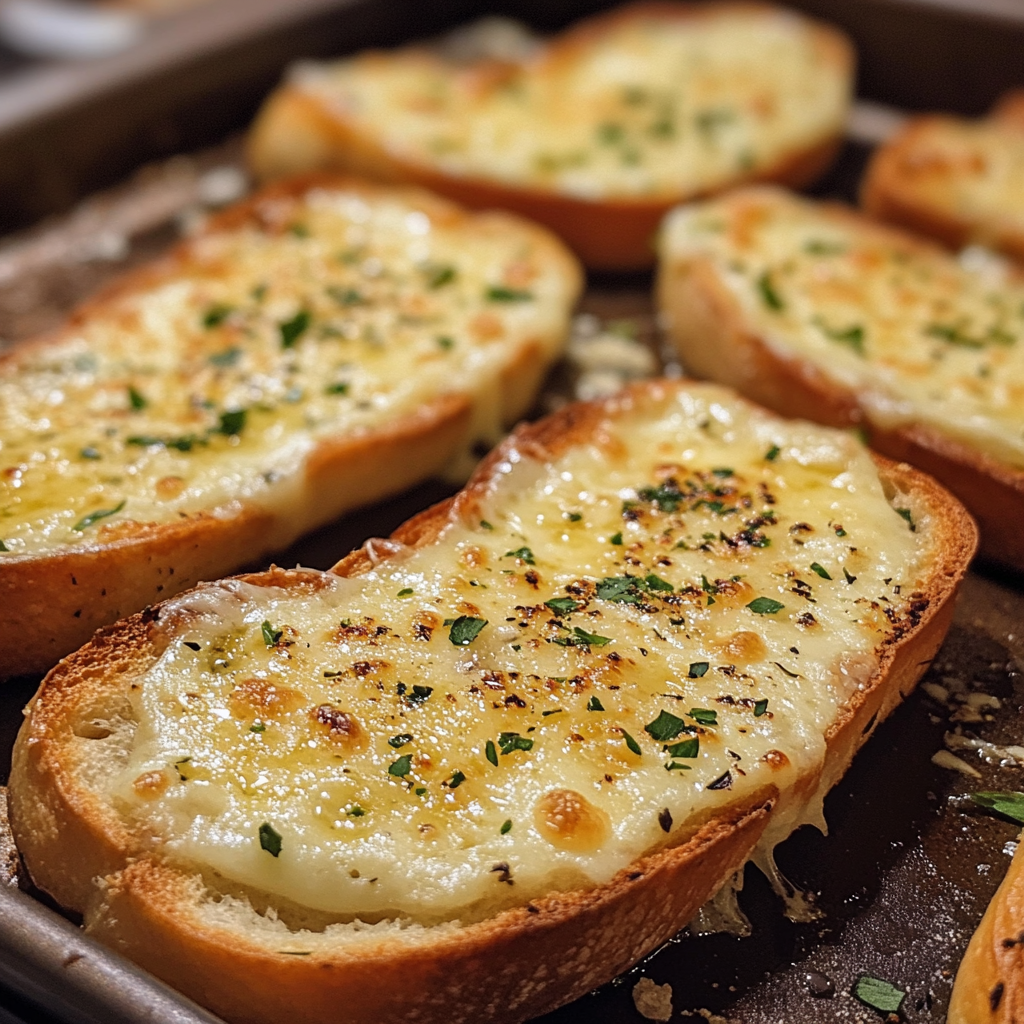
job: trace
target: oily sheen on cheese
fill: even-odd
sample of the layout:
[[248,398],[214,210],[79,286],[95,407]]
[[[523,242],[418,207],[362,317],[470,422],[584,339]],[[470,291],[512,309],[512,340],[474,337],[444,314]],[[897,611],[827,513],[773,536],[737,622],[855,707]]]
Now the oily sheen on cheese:
[[715,386],[694,385],[633,409],[627,397],[585,442],[546,463],[511,445],[486,496],[423,548],[379,548],[390,557],[352,578],[309,572],[303,589],[225,581],[170,600],[152,625],[160,653],[131,687],[133,735],[82,741],[111,747],[95,785],[121,818],[142,830],[170,863],[346,921],[468,922],[551,891],[602,883],[637,858],[691,833],[714,812],[770,786],[781,792],[767,837],[775,841],[818,812],[822,793],[789,783],[813,775],[824,759],[826,731],[878,666],[879,653],[913,623],[933,542],[926,512],[901,495],[886,496],[867,451],[849,434],[771,418]]
[[[336,117],[398,159],[438,169],[448,175],[555,191],[583,199],[676,197],[710,189],[774,166],[789,154],[814,145],[835,132],[848,103],[849,81],[806,20],[774,8],[740,5],[681,16],[685,7],[641,5],[606,28],[579,30],[520,64],[461,67],[419,48],[369,53],[327,65],[303,65],[294,72],[292,86],[318,101],[328,118]],[[288,153],[273,154],[273,162],[288,161]]]
[[324,517],[302,488],[304,461],[326,437],[360,439],[452,392],[476,396],[472,436],[494,441],[502,424],[498,380],[516,353],[532,345],[541,364],[554,358],[575,293],[574,274],[542,273],[542,235],[505,217],[464,219],[445,203],[416,193],[326,184],[273,193],[259,202],[254,218],[212,230],[192,242],[184,267],[116,295],[80,317],[59,340],[13,353],[0,368],[0,560],[85,548],[131,534],[142,524],[168,524],[206,509],[228,517],[244,502],[278,513],[279,543]]
[[740,308],[744,319],[774,353],[807,361],[829,379],[856,393],[870,420],[884,428],[923,422],[1014,467],[1024,467],[1024,286],[995,260],[969,255],[961,260],[825,209],[781,191],[764,188],[675,211],[665,223],[660,246],[666,263],[704,262]]

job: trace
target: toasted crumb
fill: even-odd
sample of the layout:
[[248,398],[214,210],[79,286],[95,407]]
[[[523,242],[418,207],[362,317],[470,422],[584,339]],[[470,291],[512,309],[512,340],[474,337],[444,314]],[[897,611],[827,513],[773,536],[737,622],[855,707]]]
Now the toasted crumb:
[[633,988],[632,995],[637,1011],[644,1017],[650,1020],[661,1021],[669,1021],[672,1015],[672,987],[669,983],[658,985],[648,977],[641,977]]

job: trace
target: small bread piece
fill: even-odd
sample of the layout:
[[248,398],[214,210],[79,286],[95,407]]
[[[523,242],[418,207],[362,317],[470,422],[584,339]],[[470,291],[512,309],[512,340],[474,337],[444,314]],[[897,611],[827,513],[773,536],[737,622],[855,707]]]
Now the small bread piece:
[[563,345],[582,277],[573,256],[543,229],[506,214],[473,215],[424,192],[326,177],[279,183],[228,211],[162,261],[131,275],[76,314],[58,334],[13,350],[0,360],[0,595],[5,615],[0,637],[0,677],[44,670],[88,639],[95,629],[162,598],[283,547],[303,532],[438,472],[477,440],[490,442],[528,409],[548,367]]
[[744,182],[764,179],[799,186],[812,180],[829,164],[840,141],[849,104],[854,60],[851,46],[839,31],[782,9],[758,3],[683,4],[641,2],[579,23],[519,63],[481,61],[466,67],[421,47],[369,52],[326,65],[302,64],[266,102],[248,141],[250,165],[263,179],[316,168],[340,168],[382,180],[417,183],[476,208],[500,207],[514,210],[553,228],[590,267],[621,270],[650,267],[654,262],[653,237],[663,214],[676,203]]
[[985,259],[973,266],[898,230],[879,225],[844,207],[803,200],[780,189],[761,187],[677,210],[667,219],[662,236],[658,300],[672,340],[689,372],[730,385],[776,411],[833,425],[864,429],[874,449],[925,469],[957,494],[980,523],[984,556],[1024,570],[1024,353],[1024,285],[1000,260]]
[[994,248],[1017,260],[1024,260],[1024,90],[1006,94],[986,119],[972,120],[937,114],[912,119],[895,137],[876,151],[865,175],[861,196],[864,209],[874,217],[911,229],[957,249],[973,242]]
[[553,1008],[608,980],[676,932],[749,856],[764,864],[776,844],[805,822],[821,823],[821,801],[876,725],[913,687],[940,644],[977,535],[957,501],[923,473],[874,457],[850,434],[776,418],[715,385],[651,382],[599,403],[573,406],[515,433],[488,458],[462,493],[344,559],[329,573],[282,569],[203,586],[107,629],[50,674],[33,703],[14,754],[10,813],[21,852],[36,884],[81,913],[90,932],[234,1022],[327,1022],[343,1007],[351,1024],[518,1021]]
[[1006,876],[995,894],[970,942],[957,973],[946,1019],[948,1024],[1015,1024],[1024,1017],[1024,883],[1024,844],[1019,841]]

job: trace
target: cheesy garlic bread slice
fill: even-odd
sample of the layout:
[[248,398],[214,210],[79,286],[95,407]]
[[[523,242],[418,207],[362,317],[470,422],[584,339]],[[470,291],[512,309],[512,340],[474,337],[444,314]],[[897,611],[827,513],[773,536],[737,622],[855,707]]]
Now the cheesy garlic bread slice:
[[266,103],[253,128],[249,144],[250,164],[264,179],[315,168],[340,168],[383,180],[418,183],[473,207],[513,209],[553,228],[592,268],[635,269],[653,265],[652,237],[663,214],[677,202],[751,180],[769,180],[798,185],[811,181],[830,161],[841,137],[851,94],[853,51],[840,32],[780,8],[754,3],[687,4],[641,2],[580,23],[518,62],[484,60],[464,66],[422,47],[368,52],[326,65],[302,64]]
[[504,214],[472,215],[428,194],[328,178],[279,184],[226,212],[162,262],[135,273],[82,310],[57,335],[14,349],[0,361],[0,594],[6,617],[0,636],[0,676],[43,670],[87,640],[96,628],[162,598],[281,548],[304,531],[436,473],[475,440],[496,441],[503,426],[522,416],[566,337],[568,318],[582,283],[577,263],[560,243],[540,228]]
[[658,295],[672,341],[689,371],[730,385],[777,411],[834,425],[863,428],[875,449],[925,469],[956,493],[980,523],[983,555],[1024,570],[1024,341],[1024,283],[997,260],[960,261],[936,247],[838,206],[815,203],[774,188],[742,190],[719,200],[678,209],[666,221],[662,235]]
[[776,418],[717,386],[655,381],[519,429],[488,458],[461,494],[342,560],[333,571],[279,570],[207,584],[111,627],[51,672],[32,705],[15,749],[10,817],[34,883],[83,916],[87,930],[232,1021],[263,1022],[352,1022],[519,1021],[573,999],[617,974],[676,932],[749,857],[767,865],[773,846],[805,822],[821,823],[821,801],[875,727],[912,688],[939,646],[976,539],[973,523],[956,500],[923,473],[873,456],[849,433]]
[[901,132],[875,152],[866,173],[862,190],[862,203],[867,212],[880,219],[917,231],[955,248],[975,243],[992,247],[1018,260],[1024,260],[1024,92],[1007,93],[987,118],[975,120],[936,114],[912,119]]

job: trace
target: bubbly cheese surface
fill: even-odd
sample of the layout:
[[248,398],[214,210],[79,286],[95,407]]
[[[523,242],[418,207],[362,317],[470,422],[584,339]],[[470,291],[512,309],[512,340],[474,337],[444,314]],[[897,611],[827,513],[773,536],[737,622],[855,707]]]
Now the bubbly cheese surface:
[[438,167],[451,174],[556,190],[585,199],[674,196],[710,188],[773,166],[789,154],[825,140],[840,130],[849,98],[848,72],[802,18],[780,10],[727,10],[685,19],[672,12],[647,11],[561,42],[523,64],[461,68],[419,49],[367,54],[320,68],[305,67],[295,81],[395,157]]
[[[285,511],[300,497],[305,458],[324,438],[356,438],[415,412],[446,393],[466,394],[478,399],[477,435],[494,435],[501,426],[501,396],[495,393],[500,373],[531,344],[539,361],[552,360],[564,335],[577,284],[571,274],[550,271],[550,250],[533,231],[502,217],[465,217],[437,199],[418,203],[415,193],[347,190],[323,186],[294,197],[268,197],[242,226],[212,231],[191,243],[186,260],[80,317],[59,341],[15,351],[0,369],[0,558],[85,546],[129,532],[140,523],[162,523],[241,499]],[[299,533],[301,512],[288,510],[290,535]]]
[[[156,627],[167,646],[131,692],[137,726],[126,765],[110,777],[106,796],[175,862],[347,919],[470,920],[551,891],[601,883],[647,852],[684,839],[715,809],[778,787],[779,840],[807,815],[829,728],[872,675],[882,648],[902,634],[922,606],[918,587],[933,545],[927,512],[886,498],[869,454],[850,435],[769,417],[717,387],[694,385],[610,413],[586,442],[545,463],[515,451],[498,469],[489,490],[426,547],[400,550],[351,579],[311,572],[293,589],[231,582],[210,585],[166,603]],[[792,798],[795,779],[811,783]]]
[[661,244],[662,259],[669,263],[692,260],[709,261],[717,278],[739,304],[745,321],[771,347],[787,357],[800,356],[840,385],[856,391],[871,420],[885,427],[922,421],[1015,467],[1024,467],[1024,286],[997,260],[969,250],[961,260],[911,243],[904,245],[860,221],[837,219],[810,202],[777,190],[759,189],[725,200],[677,209],[665,222]]

